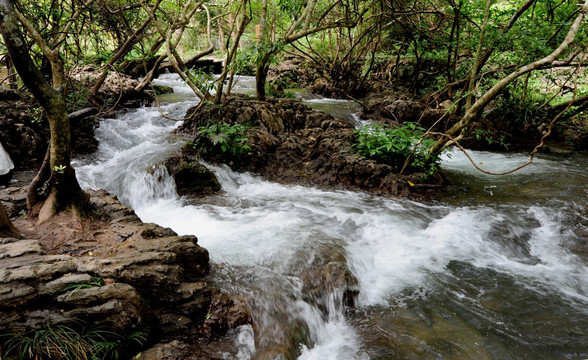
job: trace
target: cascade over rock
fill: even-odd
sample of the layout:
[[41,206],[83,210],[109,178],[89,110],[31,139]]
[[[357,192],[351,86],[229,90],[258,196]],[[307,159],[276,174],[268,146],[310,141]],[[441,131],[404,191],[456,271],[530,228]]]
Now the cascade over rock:
[[165,165],[170,175],[174,177],[177,192],[179,196],[190,195],[194,195],[211,194],[220,191],[221,187],[214,173],[208,169],[198,161],[196,157],[185,154],[185,150],[181,150],[165,161]]

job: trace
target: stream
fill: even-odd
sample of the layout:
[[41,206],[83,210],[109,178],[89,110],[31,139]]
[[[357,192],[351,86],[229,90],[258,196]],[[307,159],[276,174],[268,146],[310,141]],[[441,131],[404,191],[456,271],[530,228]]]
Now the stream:
[[[132,110],[117,118],[103,120],[96,133],[101,145],[97,153],[73,161],[81,184],[86,188],[103,188],[118,196],[124,204],[131,206],[144,222],[155,222],[182,234],[194,234],[211,255],[211,280],[228,293],[247,297],[255,327],[243,326],[234,333],[234,349],[219,350],[219,358],[256,359],[588,359],[588,158],[587,154],[563,155],[540,154],[534,164],[511,175],[494,177],[477,172],[461,152],[443,155],[442,169],[454,184],[447,192],[426,203],[380,197],[361,192],[327,190],[269,182],[255,176],[233,172],[224,165],[208,165],[216,174],[223,188],[219,194],[196,199],[178,198],[172,178],[157,164],[183,145],[183,139],[169,134],[181,123],[163,118],[156,106]],[[198,101],[174,75],[162,75],[157,83],[175,88],[175,92],[162,99],[162,112],[180,119]],[[498,171],[526,162],[528,155],[475,152],[471,156],[487,170]],[[352,103],[313,98],[304,103],[357,124],[361,122]],[[236,90],[251,91],[251,78],[242,78]]]

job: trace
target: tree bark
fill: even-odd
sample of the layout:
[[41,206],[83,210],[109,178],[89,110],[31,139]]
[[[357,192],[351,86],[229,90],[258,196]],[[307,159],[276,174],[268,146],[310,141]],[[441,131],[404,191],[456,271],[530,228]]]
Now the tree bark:
[[266,101],[266,95],[265,86],[267,81],[267,77],[272,54],[267,54],[270,56],[264,56],[264,57],[257,66],[256,71],[256,88],[257,100],[262,101]]
[[[13,4],[13,0],[0,0],[0,32],[4,40],[4,44],[12,58],[19,59],[14,65],[24,84],[42,106],[48,118],[51,136],[49,153],[50,177],[45,181],[48,185],[48,195],[41,207],[39,213],[39,223],[44,222],[58,212],[69,208],[78,215],[83,215],[88,202],[88,195],[81,190],[70,162],[71,147],[70,128],[63,89],[54,89],[45,81],[40,72],[31,59]],[[54,74],[54,80],[63,78],[63,74]],[[54,69],[61,68],[61,64],[53,64]],[[30,192],[38,189],[29,188]]]

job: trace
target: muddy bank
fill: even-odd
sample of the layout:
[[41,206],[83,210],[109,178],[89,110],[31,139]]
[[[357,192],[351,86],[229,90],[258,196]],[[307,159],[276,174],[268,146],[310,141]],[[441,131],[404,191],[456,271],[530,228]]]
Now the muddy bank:
[[[199,127],[211,125],[220,121],[228,123],[246,125],[247,150],[237,155],[222,151],[209,144],[209,149],[187,145],[174,158],[193,163],[197,162],[196,155],[207,161],[228,163],[236,171],[249,171],[275,181],[320,186],[331,188],[365,190],[387,195],[406,197],[420,197],[429,189],[442,182],[441,178],[429,178],[426,183],[422,183],[422,174],[416,173],[406,175],[398,175],[396,170],[388,165],[361,157],[353,147],[356,137],[353,124],[336,120],[330,115],[313,110],[296,100],[283,100],[271,99],[264,103],[243,97],[233,97],[222,106],[208,105],[188,110],[189,118],[177,131],[192,138],[198,138]],[[177,178],[177,172],[172,172]]]

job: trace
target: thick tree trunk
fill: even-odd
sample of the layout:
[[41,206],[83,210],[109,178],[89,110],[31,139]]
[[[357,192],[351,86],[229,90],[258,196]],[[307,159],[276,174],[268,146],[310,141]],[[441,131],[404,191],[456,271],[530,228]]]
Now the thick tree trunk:
[[[74,170],[70,164],[71,145],[70,128],[63,89],[53,89],[44,79],[30,57],[29,50],[20,29],[20,25],[11,0],[0,0],[0,32],[4,40],[4,44],[12,58],[19,59],[14,65],[22,80],[26,86],[43,108],[48,118],[51,137],[50,145],[49,178],[42,180],[47,185],[48,195],[40,209],[39,216],[39,222],[43,222],[61,210],[70,209],[79,216],[84,213],[89,197],[81,189],[77,181]],[[54,78],[63,76],[63,74],[54,74]],[[43,196],[33,198],[40,201]],[[28,191],[38,191],[34,187]],[[32,209],[35,204],[30,204]]]
[[262,101],[266,101],[266,95],[265,86],[267,81],[267,77],[269,69],[269,63],[263,63],[257,66],[256,73],[256,90],[257,100]]

